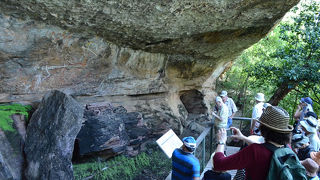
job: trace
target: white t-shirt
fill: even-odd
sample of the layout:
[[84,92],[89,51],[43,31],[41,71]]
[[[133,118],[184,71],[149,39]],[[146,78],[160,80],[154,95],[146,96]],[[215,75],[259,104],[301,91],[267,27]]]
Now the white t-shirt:
[[[264,103],[262,102],[260,102],[254,106],[252,113],[252,119],[256,119],[257,120],[259,119],[263,112],[263,105]],[[256,122],[254,126],[253,130],[257,130],[255,129],[259,128],[259,122]],[[252,122],[251,120],[251,128],[252,126],[253,120]]]

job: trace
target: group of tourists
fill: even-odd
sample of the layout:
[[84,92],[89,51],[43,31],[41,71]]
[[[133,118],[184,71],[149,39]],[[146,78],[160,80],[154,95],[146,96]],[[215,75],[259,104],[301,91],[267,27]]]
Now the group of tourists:
[[[319,180],[318,176],[320,161],[320,142],[318,134],[318,118],[316,114],[313,110],[312,100],[309,96],[301,99],[294,116],[295,122],[293,126],[289,124],[290,117],[287,111],[279,107],[264,102],[265,100],[263,93],[257,93],[255,97],[256,104],[253,108],[250,132],[251,136],[245,136],[238,128],[232,127],[232,119],[238,110],[233,100],[228,96],[226,91],[222,91],[220,95],[216,97],[216,112],[211,113],[215,119],[216,143],[217,147],[213,157],[213,169],[205,172],[203,180],[224,180],[231,179],[231,175],[226,171],[231,170],[238,170],[234,178],[255,180],[276,179],[306,179]],[[172,157],[172,179],[192,179],[200,179],[200,165],[198,160],[193,154],[196,147],[196,140],[192,137],[187,137],[183,139],[183,147],[175,150]],[[226,157],[225,149],[227,137],[244,142],[244,146],[236,153]],[[233,132],[231,136],[227,136],[227,129]],[[242,174],[242,176],[237,175]]]

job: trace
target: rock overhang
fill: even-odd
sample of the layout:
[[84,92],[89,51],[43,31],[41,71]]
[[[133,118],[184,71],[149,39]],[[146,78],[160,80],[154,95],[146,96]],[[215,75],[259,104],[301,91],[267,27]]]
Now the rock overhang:
[[[134,0],[126,1],[111,1],[71,0],[54,0],[50,1],[44,0],[26,0],[22,1],[14,0],[6,0],[1,3],[0,8],[4,13],[21,18],[29,18],[67,29],[73,32],[78,32],[85,33],[91,36],[96,35],[106,40],[123,47],[128,47],[155,53],[176,54],[184,54],[203,59],[214,59],[227,58],[229,62],[237,54],[263,37],[288,10],[298,2],[298,0],[286,0],[282,1],[274,0],[269,1],[251,0],[244,1],[242,0],[231,1],[209,0],[204,1],[186,0],[171,0],[153,1],[149,0],[143,1]],[[231,56],[225,56],[226,50]]]

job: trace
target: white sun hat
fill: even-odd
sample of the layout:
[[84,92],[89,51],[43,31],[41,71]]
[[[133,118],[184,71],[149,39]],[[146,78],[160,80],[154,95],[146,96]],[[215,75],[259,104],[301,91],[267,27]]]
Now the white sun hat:
[[222,97],[227,96],[227,91],[223,90],[220,95]]
[[317,129],[318,122],[317,119],[313,118],[315,117],[309,116],[310,117],[306,118],[301,121],[300,122],[301,126],[302,126],[309,132],[316,133]]
[[265,101],[264,94],[262,93],[257,93],[255,97],[256,100],[261,102]]
[[223,103],[222,98],[218,96],[216,98],[216,102],[220,102]]

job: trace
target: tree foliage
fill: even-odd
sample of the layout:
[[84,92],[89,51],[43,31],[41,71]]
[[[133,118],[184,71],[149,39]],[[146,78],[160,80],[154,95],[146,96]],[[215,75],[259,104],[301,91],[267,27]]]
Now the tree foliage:
[[313,3],[308,5],[302,5],[301,9],[296,8],[292,11],[298,12],[298,16],[294,17],[292,22],[284,22],[280,24],[279,39],[283,42],[281,46],[276,49],[269,57],[261,57],[265,60],[259,62],[252,70],[251,68],[252,75],[259,79],[267,79],[269,82],[274,84],[278,87],[269,101],[273,104],[276,105],[292,90],[299,86],[312,85],[319,83],[320,77],[320,17],[319,13],[320,9],[319,4]]
[[315,102],[315,110],[319,112],[320,104],[320,89],[319,85],[320,79],[320,7],[319,3],[311,3],[292,10],[295,16],[289,20],[283,21],[272,31],[267,36],[245,51],[242,54],[227,73],[224,79],[217,83],[217,91],[224,89],[228,90],[236,101],[238,106],[244,110],[243,116],[251,116],[251,111],[254,104],[254,95],[258,92],[263,92],[273,105],[279,104],[292,114],[300,98],[310,96]]

